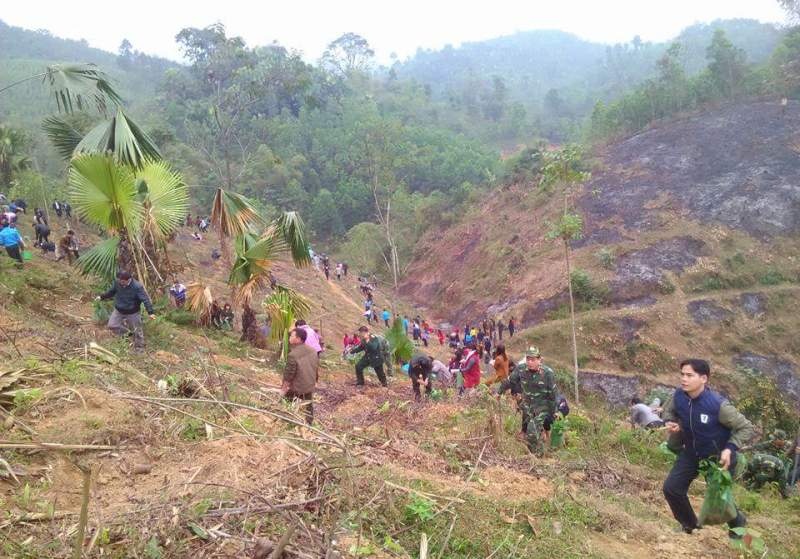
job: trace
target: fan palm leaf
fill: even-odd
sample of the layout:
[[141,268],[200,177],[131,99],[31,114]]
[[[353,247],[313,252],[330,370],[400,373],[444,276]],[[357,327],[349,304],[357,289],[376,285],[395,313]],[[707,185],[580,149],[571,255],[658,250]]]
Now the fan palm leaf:
[[250,232],[253,227],[263,223],[263,219],[247,198],[241,195],[218,188],[212,203],[211,223],[219,232],[222,237],[238,237]]
[[300,267],[310,264],[309,244],[308,242],[304,223],[297,212],[292,211],[285,212],[272,223],[288,246],[294,262],[296,266]]
[[288,333],[294,325],[296,319],[305,318],[310,311],[310,303],[306,297],[291,289],[283,286],[279,287],[263,301],[263,306],[271,321],[271,337],[275,340],[282,340],[282,356],[286,354],[288,343]]
[[198,282],[193,282],[187,285],[187,304],[189,309],[197,315],[198,325],[207,326],[211,323],[211,313],[214,300],[210,289],[208,286]]
[[86,63],[82,64],[60,64],[47,67],[43,77],[43,83],[48,85],[55,99],[59,112],[70,113],[76,110],[87,110],[90,105],[94,105],[98,112],[105,114],[108,108],[107,101],[109,100],[118,106],[122,103],[122,99],[112,85],[109,77],[94,64]]
[[156,237],[162,240],[168,237],[179,227],[184,223],[189,207],[189,195],[188,190],[180,174],[172,170],[168,164],[163,161],[147,162],[135,175],[137,190],[143,200],[143,207],[145,212],[144,227]]
[[73,160],[69,174],[70,195],[77,214],[88,222],[98,226],[112,234],[126,229],[130,233],[138,231],[142,220],[143,208],[138,198],[133,172],[129,167],[117,164],[111,156],[95,154],[81,156]]
[[77,147],[83,138],[83,135],[64,119],[58,116],[51,116],[44,119],[42,127],[46,135],[55,148],[60,157],[66,160],[71,159]]
[[[89,131],[83,139],[75,146],[74,154],[87,153],[112,153],[117,161],[140,169],[148,160],[158,160],[162,158],[160,151],[153,140],[132,120],[118,107],[115,115],[111,118],[102,122]],[[54,143],[61,143],[66,145],[68,138],[62,136],[50,137]]]
[[81,255],[77,261],[78,268],[83,275],[95,275],[108,282],[112,281],[117,271],[118,263],[118,251],[120,240],[118,237],[112,237],[97,244]]
[[269,232],[258,239],[249,232],[237,237],[235,259],[227,282],[234,287],[234,303],[239,304],[249,304],[255,291],[264,287],[268,281],[270,271],[276,260],[288,252],[288,247],[279,235]]

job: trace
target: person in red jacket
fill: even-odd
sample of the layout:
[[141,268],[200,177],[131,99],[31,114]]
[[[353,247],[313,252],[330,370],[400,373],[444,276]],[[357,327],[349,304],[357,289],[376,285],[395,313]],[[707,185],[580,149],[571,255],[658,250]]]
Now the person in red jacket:
[[444,345],[445,337],[443,332],[441,329],[437,329],[437,335],[440,345]]
[[463,388],[466,389],[470,389],[476,387],[480,382],[481,375],[480,360],[480,356],[473,341],[467,346],[467,350],[462,362],[461,369],[464,383]]

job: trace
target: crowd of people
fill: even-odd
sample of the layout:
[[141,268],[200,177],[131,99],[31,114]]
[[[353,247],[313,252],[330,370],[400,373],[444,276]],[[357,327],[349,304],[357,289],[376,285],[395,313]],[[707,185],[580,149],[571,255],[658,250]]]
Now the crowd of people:
[[[33,247],[41,250],[42,254],[55,253],[56,261],[60,261],[66,258],[71,265],[79,256],[79,242],[74,230],[69,227],[69,220],[67,224],[68,230],[57,242],[50,241],[51,229],[47,213],[41,208],[35,207],[33,213],[31,224],[33,241]],[[25,258],[26,238],[20,231],[22,217],[27,214],[27,203],[21,199],[16,199],[0,207],[0,243],[9,257],[15,260],[18,267],[23,267]],[[58,218],[72,219],[72,208],[68,202],[60,201],[53,201],[52,208]],[[5,196],[0,193],[0,200],[5,200]]]

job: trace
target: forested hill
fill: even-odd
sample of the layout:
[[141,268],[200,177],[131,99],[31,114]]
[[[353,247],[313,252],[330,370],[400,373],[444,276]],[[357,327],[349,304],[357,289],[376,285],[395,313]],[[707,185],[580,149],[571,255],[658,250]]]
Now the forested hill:
[[681,44],[679,60],[688,75],[696,74],[707,66],[706,51],[716,30],[722,29],[734,45],[744,50],[748,62],[758,64],[767,60],[780,40],[783,32],[774,25],[747,19],[734,19],[694,25],[685,29],[674,39],[661,43],[643,42],[637,35],[630,43],[611,45],[590,42],[563,31],[549,30],[526,31],[484,41],[463,43],[460,47],[446,46],[440,50],[420,50],[407,61],[395,63],[391,70],[399,77],[416,80],[455,106],[461,106],[480,112],[487,99],[503,95],[513,102],[521,103],[525,110],[538,116],[558,136],[556,121],[561,119],[578,120],[590,112],[596,101],[614,99],[657,73],[656,63],[673,43]]

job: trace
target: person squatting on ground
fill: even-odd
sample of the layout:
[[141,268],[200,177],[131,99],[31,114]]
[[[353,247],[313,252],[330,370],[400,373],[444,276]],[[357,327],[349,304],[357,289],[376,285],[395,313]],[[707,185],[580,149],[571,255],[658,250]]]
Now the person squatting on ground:
[[509,359],[506,353],[505,346],[502,342],[495,347],[494,358],[491,362],[495,373],[489,378],[485,380],[485,385],[490,386],[495,383],[504,381],[509,375]]
[[66,257],[70,265],[79,257],[78,244],[74,231],[70,229],[58,242],[56,256],[56,261],[60,261]]
[[506,390],[512,389],[512,393],[518,393],[519,407],[522,412],[522,428],[529,450],[539,455],[543,454],[547,437],[547,433],[555,417],[558,393],[553,370],[542,364],[541,354],[537,347],[529,347],[525,354],[525,365],[519,364],[507,379],[501,382],[497,390],[498,399]]
[[182,308],[186,302],[186,298],[187,288],[175,278],[173,284],[169,290],[169,294],[172,299],[174,304],[176,308]]
[[431,358],[423,354],[419,353],[414,355],[409,363],[409,376],[412,382],[412,387],[416,401],[421,401],[421,393],[420,386],[425,386],[426,396],[429,397],[433,389],[431,375],[433,363]]
[[466,352],[460,367],[463,380],[463,389],[466,390],[474,388],[480,384],[481,377],[480,356],[476,348],[475,342],[470,342],[466,347]]
[[287,356],[281,389],[281,393],[286,400],[293,401],[299,400],[304,410],[305,420],[308,425],[313,424],[313,395],[318,377],[319,356],[306,342],[307,332],[300,328],[293,328],[289,334],[289,343],[291,348]]
[[747,462],[747,467],[742,477],[742,482],[749,490],[756,491],[768,485],[774,485],[779,491],[782,497],[788,498],[791,485],[796,481],[796,476],[792,473],[797,457],[797,448],[788,437],[784,430],[775,430],[766,440],[752,447],[756,451]]
[[658,429],[664,426],[664,422],[654,411],[651,407],[644,403],[637,397],[631,398],[630,421],[633,426],[648,429]]
[[[663,493],[675,518],[684,532],[690,534],[699,527],[697,518],[687,495],[689,486],[698,475],[701,460],[716,459],[723,469],[735,471],[737,450],[755,436],[751,422],[722,396],[707,387],[710,375],[710,367],[707,361],[696,359],[687,359],[680,364],[681,385],[665,405],[663,411],[663,417],[670,435],[668,444],[671,449],[679,453],[677,459],[663,485]],[[746,526],[746,517],[738,509],[736,517],[727,523],[730,528]],[[728,534],[733,538],[737,535],[732,531]]]
[[150,319],[155,319],[154,310],[150,299],[141,283],[133,279],[128,271],[121,270],[116,273],[116,280],[109,290],[95,298],[100,300],[114,299],[114,309],[108,321],[108,328],[117,335],[123,335],[129,332],[133,333],[135,351],[142,351],[144,347],[144,338],[140,310],[143,303]]
[[355,366],[356,380],[356,386],[364,386],[365,382],[364,377],[364,369],[369,366],[373,368],[382,386],[387,387],[387,382],[383,367],[384,365],[383,353],[380,339],[371,334],[367,326],[360,326],[359,333],[361,337],[361,342],[349,351],[352,355],[361,352],[365,353]]

